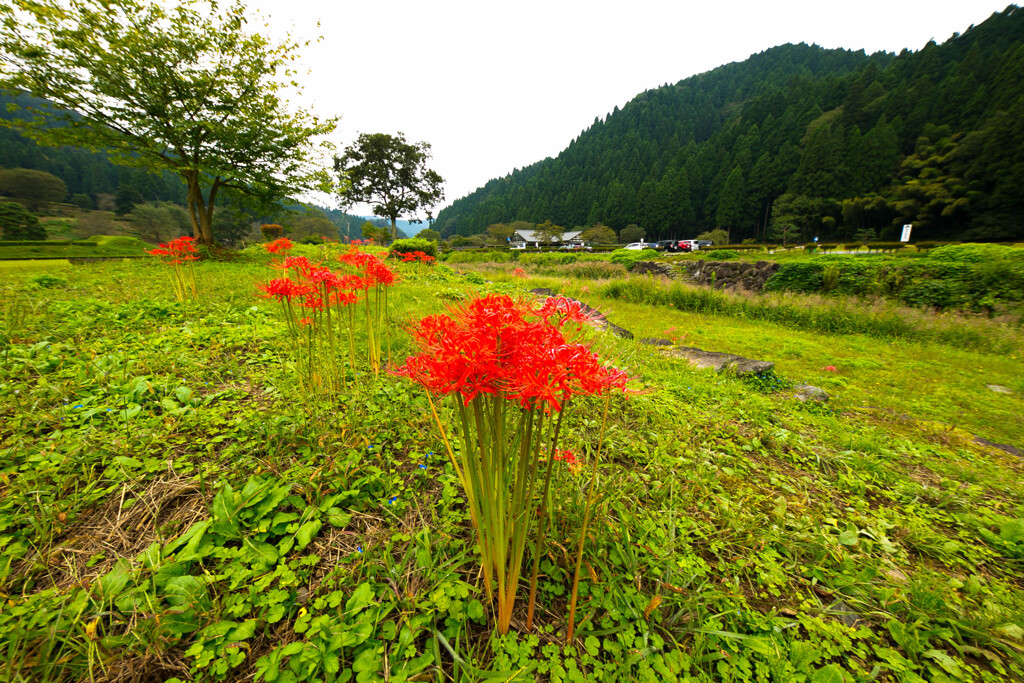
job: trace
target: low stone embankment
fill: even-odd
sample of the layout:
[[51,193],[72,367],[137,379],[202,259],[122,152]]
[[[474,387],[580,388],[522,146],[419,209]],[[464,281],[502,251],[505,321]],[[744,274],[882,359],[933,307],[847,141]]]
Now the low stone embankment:
[[695,284],[712,286],[717,289],[743,289],[749,291],[761,291],[766,281],[779,270],[780,265],[776,262],[760,261],[753,263],[741,261],[709,261],[700,260],[683,262],[682,266]]

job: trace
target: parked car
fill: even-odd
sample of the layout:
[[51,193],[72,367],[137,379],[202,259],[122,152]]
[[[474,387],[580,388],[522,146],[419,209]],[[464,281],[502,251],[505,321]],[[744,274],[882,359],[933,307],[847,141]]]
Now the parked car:
[[682,243],[685,243],[689,245],[692,251],[696,251],[700,249],[714,246],[714,242],[707,240],[682,240]]
[[652,243],[639,242],[635,242],[626,245],[623,249],[628,250],[638,250],[649,249],[653,247]]
[[559,249],[564,250],[573,250],[592,251],[592,247],[586,244],[574,243],[572,244],[565,244],[560,246]]
[[672,253],[679,252],[687,252],[691,251],[690,245],[684,241],[678,240],[663,240],[654,244],[655,249]]

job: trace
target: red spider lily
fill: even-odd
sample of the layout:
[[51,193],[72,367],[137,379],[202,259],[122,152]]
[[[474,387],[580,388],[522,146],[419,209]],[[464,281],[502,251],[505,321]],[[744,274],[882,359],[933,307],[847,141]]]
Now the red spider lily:
[[565,449],[555,449],[554,460],[565,462],[570,465],[578,463],[578,460],[576,456],[572,451]]
[[304,317],[300,319],[299,319],[298,323],[303,326],[308,326],[313,324],[313,319],[310,317]]
[[323,298],[312,294],[307,294],[300,305],[304,308],[316,310],[323,310],[324,306]]
[[324,267],[317,268],[313,267],[308,270],[305,274],[307,281],[316,286],[320,286],[329,291],[338,289],[341,285],[341,279],[328,268]]
[[274,254],[278,254],[289,251],[293,248],[293,243],[287,238],[282,237],[265,245],[267,251]]
[[413,379],[435,394],[460,394],[465,406],[479,394],[498,394],[526,409],[541,408],[560,412],[565,401],[578,394],[602,394],[610,388],[625,388],[627,377],[622,372],[604,367],[585,345],[568,343],[558,329],[547,321],[546,317],[505,295],[493,295],[472,301],[465,309],[453,311],[451,316],[427,316],[412,333],[423,352],[409,358],[396,373]]
[[822,368],[822,370],[828,372],[837,373],[838,371],[837,367],[833,365],[829,365]]
[[346,306],[352,305],[358,302],[359,300],[358,296],[351,292],[332,292],[329,300],[331,305]]
[[560,296],[548,298],[542,306],[539,312],[542,317],[546,318],[557,317],[559,326],[564,326],[567,322],[586,323],[593,322],[594,315],[586,310],[583,304],[575,300]]
[[284,260],[280,262],[272,262],[271,266],[278,269],[287,270],[293,268],[298,272],[303,273],[314,270],[318,267],[310,262],[305,256],[286,256]]
[[345,264],[359,268],[364,268],[368,262],[377,260],[375,256],[355,249],[353,249],[341,254],[337,257],[338,261]]
[[365,264],[364,269],[367,278],[371,279],[373,284],[388,287],[392,286],[396,280],[395,274],[384,262],[376,258],[374,258]]
[[198,252],[193,244],[194,240],[191,236],[183,236],[162,244],[158,247],[148,251],[148,253],[157,257],[172,267],[172,284],[177,299],[183,303],[190,294],[193,299],[197,298],[197,289],[194,270],[190,267],[187,275],[182,267],[183,263],[198,260]]
[[171,265],[179,265],[184,262],[198,260],[197,251],[193,245],[194,239],[189,236],[183,236],[166,243],[160,243],[159,248],[155,248],[146,252],[152,255],[157,256]]
[[309,294],[313,290],[310,286],[295,282],[286,277],[271,280],[269,284],[258,284],[258,288],[265,292],[265,298],[274,298],[278,301],[282,302],[292,298]]
[[519,278],[523,278],[527,277],[527,275],[523,269],[517,267],[513,272],[513,276]]
[[[553,316],[580,316],[579,310],[557,301],[546,310],[536,310],[505,295],[490,295],[448,313],[424,317],[411,333],[421,352],[393,372],[422,384],[430,393],[451,396],[456,406],[462,447],[456,456],[432,401],[431,406],[452,463],[463,488],[481,549],[484,584],[489,597],[498,592],[498,631],[507,634],[516,597],[523,555],[534,520],[538,520],[537,547],[543,547],[549,482],[553,460],[562,460],[577,468],[575,454],[556,450],[565,404],[575,396],[604,394],[615,388],[626,390],[627,375],[619,370],[604,367],[586,345],[567,342],[559,326],[548,319]],[[536,554],[531,586],[530,609],[532,613],[540,554]]]

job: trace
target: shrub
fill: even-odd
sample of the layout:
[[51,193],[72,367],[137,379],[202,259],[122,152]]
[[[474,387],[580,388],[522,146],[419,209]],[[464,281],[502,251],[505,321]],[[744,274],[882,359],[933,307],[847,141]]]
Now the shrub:
[[734,251],[751,251],[765,249],[764,245],[756,243],[756,241],[752,239],[746,240],[741,244],[716,245],[711,247],[703,247],[701,251],[731,250]]
[[740,255],[737,251],[730,249],[719,248],[714,250],[713,255],[715,259],[725,260],[738,257]]
[[824,267],[821,274],[822,282],[822,289],[826,292],[832,291],[838,284],[840,277],[840,270],[838,264],[829,264]]
[[566,275],[572,277],[586,279],[604,279],[621,278],[627,276],[627,270],[623,265],[606,261],[591,260],[593,261],[582,261],[565,265],[559,269],[559,274]]
[[818,245],[818,248],[822,251],[826,253],[830,252],[833,250],[837,249],[839,245],[835,243],[823,243]]
[[391,245],[389,255],[411,253],[419,251],[436,258],[438,254],[437,247],[437,242],[422,238],[410,238],[395,240]]
[[870,242],[866,245],[869,250],[888,252],[892,253],[899,249],[903,249],[907,246],[906,243],[898,242]]
[[461,251],[450,253],[446,259],[446,263],[507,263],[511,261],[511,254],[508,252],[486,251]]
[[5,240],[24,240],[41,241],[46,240],[46,232],[34,215],[19,204],[12,202],[0,202],[0,230]]
[[937,247],[928,254],[929,260],[969,263],[979,263],[1000,259],[1019,260],[1024,261],[1024,249],[995,244],[979,243],[968,243],[966,244],[953,244]]
[[612,252],[610,256],[610,261],[621,265],[630,270],[635,266],[636,262],[650,259],[657,257],[658,253],[654,249],[633,250],[619,249]]
[[278,224],[262,224],[260,230],[263,237],[269,241],[275,240],[283,236],[284,228]]
[[518,259],[519,263],[526,265],[548,266],[557,265],[566,265],[578,262],[578,255],[570,253],[550,252],[548,253],[525,253],[520,255]]

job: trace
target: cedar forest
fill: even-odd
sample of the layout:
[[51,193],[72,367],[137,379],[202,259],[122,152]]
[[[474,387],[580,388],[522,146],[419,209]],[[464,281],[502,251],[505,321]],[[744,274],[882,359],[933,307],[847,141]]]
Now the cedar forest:
[[434,226],[443,236],[479,234],[496,222],[549,220],[567,227],[603,223],[617,230],[633,222],[644,228],[649,239],[684,238],[718,227],[729,230],[731,242],[776,240],[773,230],[784,222],[798,226],[801,239],[843,240],[863,229],[874,229],[880,239],[898,239],[901,224],[913,223],[917,240],[1006,240],[1024,235],[1024,201],[1019,190],[1024,183],[1024,82],[1015,76],[1024,72],[1024,12],[1013,6],[939,45],[931,41],[917,52],[877,54],[790,44],[769,49],[746,60],[642,93],[580,134],[562,153],[496,179],[441,211]]

